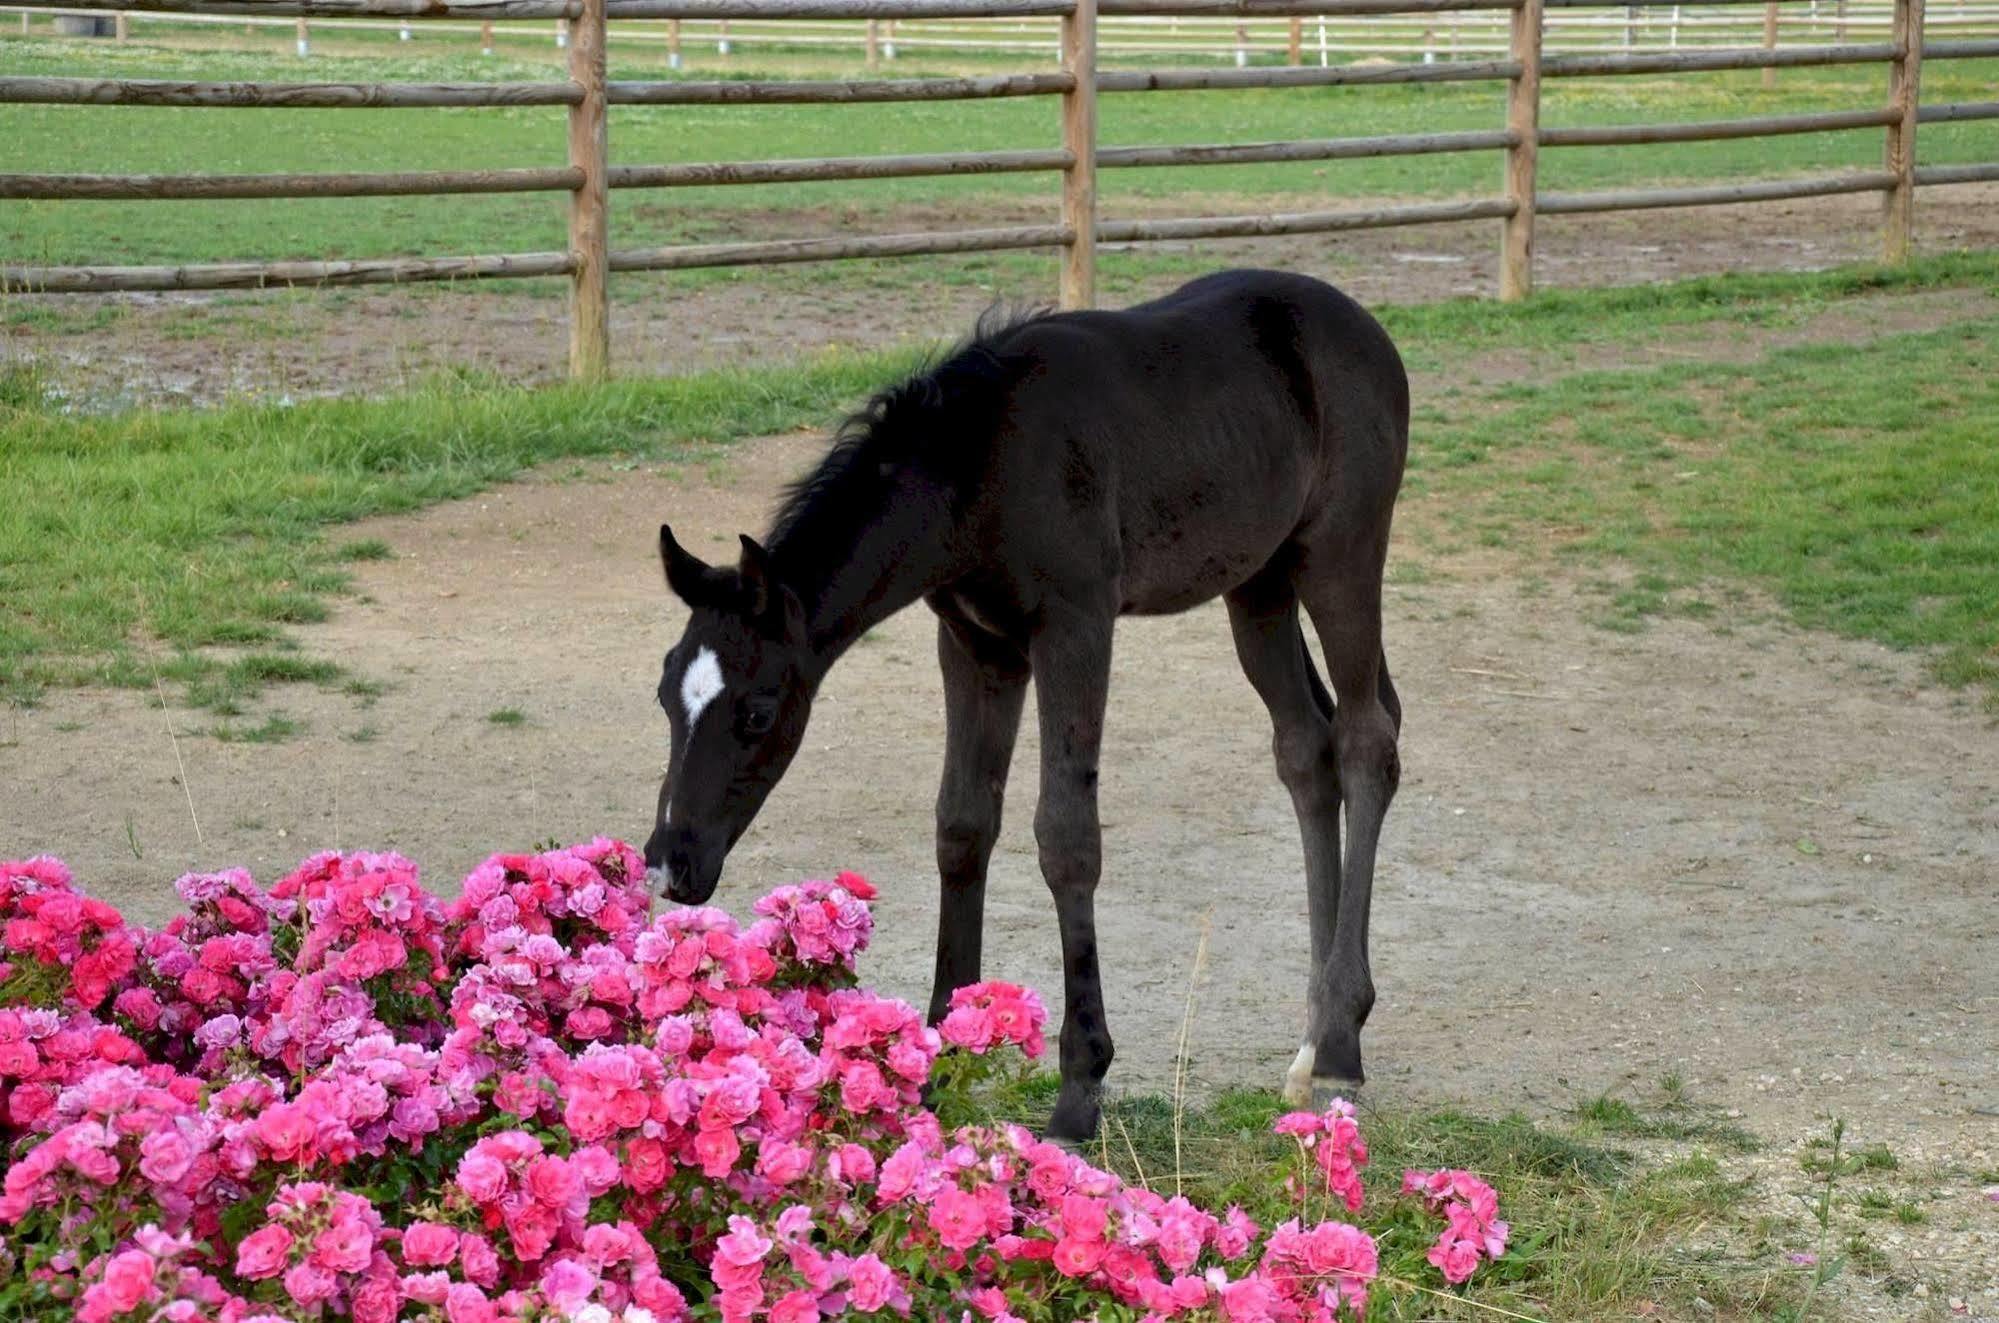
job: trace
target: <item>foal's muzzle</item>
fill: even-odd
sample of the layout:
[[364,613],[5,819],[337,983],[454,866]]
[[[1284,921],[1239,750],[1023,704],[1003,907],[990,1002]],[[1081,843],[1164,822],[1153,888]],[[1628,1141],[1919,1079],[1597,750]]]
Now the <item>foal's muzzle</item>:
[[649,885],[670,900],[683,905],[703,905],[710,899],[718,886],[726,849],[719,851],[699,848],[687,830],[658,825],[648,840],[644,853]]

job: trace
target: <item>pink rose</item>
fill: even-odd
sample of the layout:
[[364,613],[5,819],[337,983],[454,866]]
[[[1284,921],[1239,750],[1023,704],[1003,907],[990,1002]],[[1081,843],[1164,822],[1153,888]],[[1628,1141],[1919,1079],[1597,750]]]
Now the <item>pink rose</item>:
[[547,1252],[559,1227],[559,1216],[556,1211],[538,1202],[528,1202],[523,1206],[508,1213],[505,1222],[516,1257],[525,1263],[540,1259]]
[[711,1129],[698,1132],[693,1143],[694,1154],[703,1174],[711,1179],[720,1179],[730,1172],[740,1154],[740,1143],[732,1129]]
[[479,1287],[468,1283],[458,1283],[451,1286],[446,1295],[445,1310],[448,1323],[497,1323],[497,1312]]
[[774,1241],[760,1233],[754,1221],[742,1215],[733,1215],[728,1218],[729,1232],[718,1239],[715,1249],[715,1257],[717,1261],[736,1266],[748,1266],[760,1263],[774,1246]]
[[1448,1282],[1458,1284],[1467,1280],[1473,1275],[1479,1260],[1478,1246],[1472,1241],[1453,1238],[1447,1231],[1425,1256],[1429,1262],[1438,1267]]
[[350,1304],[351,1316],[355,1323],[394,1323],[400,1313],[402,1295],[397,1279],[392,1276],[368,1278],[355,1290]]
[[295,1265],[284,1274],[283,1282],[286,1292],[300,1305],[310,1306],[333,1297],[339,1288],[335,1275],[310,1262],[302,1262]]
[[160,1129],[148,1134],[141,1144],[140,1173],[148,1180],[161,1185],[172,1185],[180,1181],[192,1166],[195,1155],[193,1148],[177,1129]]
[[937,1027],[940,1035],[946,1043],[976,1053],[983,1053],[992,1045],[993,1027],[991,1017],[984,1008],[966,1004],[951,1011]]
[[585,1303],[598,1285],[598,1275],[584,1264],[573,1258],[561,1258],[551,1263],[543,1272],[540,1283],[543,1295],[557,1309],[565,1313],[573,1313]]
[[798,1289],[787,1293],[773,1305],[768,1316],[769,1323],[818,1323],[820,1312],[816,1295],[808,1290]]
[[848,1264],[849,1302],[855,1310],[866,1313],[878,1311],[887,1305],[894,1291],[896,1280],[891,1269],[873,1253],[868,1253]]
[[913,1141],[903,1145],[883,1163],[877,1188],[877,1194],[883,1203],[896,1202],[909,1194],[914,1188],[916,1179],[925,1167],[925,1156],[920,1146]]
[[582,1181],[565,1160],[558,1156],[536,1159],[527,1169],[524,1184],[529,1194],[539,1202],[553,1209],[562,1209],[582,1194]]
[[414,1266],[448,1265],[457,1256],[459,1245],[458,1232],[453,1228],[430,1222],[416,1222],[403,1233],[402,1250],[404,1262]]
[[485,1237],[477,1234],[466,1234],[461,1239],[459,1253],[460,1263],[464,1276],[470,1281],[482,1287],[490,1288],[498,1283],[501,1267],[497,1253]]
[[299,1156],[312,1143],[314,1127],[311,1119],[302,1108],[279,1103],[258,1114],[254,1127],[255,1134],[273,1158],[283,1162]]
[[457,1183],[475,1202],[488,1203],[496,1201],[505,1193],[508,1182],[508,1174],[504,1165],[494,1157],[475,1148],[461,1159],[457,1173]]
[[929,1224],[947,1248],[959,1250],[968,1249],[984,1236],[986,1227],[985,1211],[978,1198],[952,1186],[939,1191],[927,1210]]
[[359,1273],[369,1266],[374,1239],[369,1228],[354,1217],[343,1218],[336,1216],[334,1221],[319,1235],[312,1249],[311,1260],[332,1272]]
[[151,1256],[139,1250],[128,1250],[113,1257],[106,1267],[102,1285],[113,1315],[134,1310],[153,1293],[156,1264]]
[[1101,1241],[1066,1237],[1056,1243],[1053,1259],[1055,1267],[1066,1276],[1083,1277],[1094,1271],[1102,1262],[1109,1248]]
[[236,1274],[249,1280],[260,1280],[277,1275],[288,1264],[293,1244],[292,1232],[281,1226],[270,1223],[244,1238],[237,1246]]

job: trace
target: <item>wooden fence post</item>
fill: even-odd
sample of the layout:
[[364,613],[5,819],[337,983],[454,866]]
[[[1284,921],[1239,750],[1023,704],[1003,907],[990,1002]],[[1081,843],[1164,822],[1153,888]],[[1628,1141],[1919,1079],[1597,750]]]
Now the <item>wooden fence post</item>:
[[570,377],[577,380],[598,381],[607,374],[609,357],[608,298],[608,193],[605,0],[583,0],[582,13],[571,27],[568,54],[569,77],[582,87],[582,97],[569,114],[569,165],[584,172],[581,183],[571,196],[569,216],[569,247],[575,263],[570,296]]
[[129,15],[121,11],[115,17],[114,26],[115,38],[118,43],[126,43],[129,39]]
[[494,54],[494,31],[492,19],[485,19],[481,25],[481,55],[489,57]]
[[879,20],[870,18],[866,21],[865,44],[865,66],[871,71],[878,70],[880,61],[880,43]]
[[309,56],[310,48],[308,21],[304,16],[300,16],[296,23],[296,53],[299,58],[305,58]]
[[682,69],[682,19],[673,19],[668,21],[668,67],[672,70]]
[[1505,193],[1516,210],[1503,221],[1500,285],[1501,300],[1517,300],[1531,293],[1533,282],[1533,243],[1535,222],[1539,95],[1544,0],[1525,0],[1511,15],[1510,58],[1518,63],[1521,72],[1508,83],[1507,129],[1516,139],[1505,153]]
[[1911,253],[1915,188],[1916,147],[1925,7],[1925,0],[1895,0],[1892,42],[1899,53],[1891,63],[1889,108],[1898,117],[1887,126],[1884,166],[1896,179],[1886,195],[1884,217],[1884,244],[1886,261],[1899,263],[1907,261]]
[[1075,0],[1075,10],[1061,19],[1062,68],[1073,76],[1073,87],[1062,95],[1063,144],[1073,157],[1063,176],[1061,222],[1073,232],[1065,252],[1059,283],[1059,303],[1067,310],[1094,306],[1097,205],[1096,200],[1097,95],[1096,78],[1097,30],[1096,0]]
[[[1773,0],[1769,0],[1764,9],[1763,34],[1763,48],[1767,51],[1774,51],[1778,43],[1778,4]],[[1762,73],[1762,87],[1767,90],[1776,87],[1777,71],[1774,66],[1764,66]]]
[[1303,16],[1293,16],[1289,21],[1288,44],[1288,64],[1295,67],[1302,65],[1303,27]]

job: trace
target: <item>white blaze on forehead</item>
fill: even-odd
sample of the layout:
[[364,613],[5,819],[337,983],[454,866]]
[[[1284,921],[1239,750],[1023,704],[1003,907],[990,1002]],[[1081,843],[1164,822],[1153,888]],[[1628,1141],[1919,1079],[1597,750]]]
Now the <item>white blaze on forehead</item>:
[[718,660],[711,649],[703,647],[684,671],[680,688],[680,694],[690,731],[698,721],[705,709],[724,689],[724,682]]

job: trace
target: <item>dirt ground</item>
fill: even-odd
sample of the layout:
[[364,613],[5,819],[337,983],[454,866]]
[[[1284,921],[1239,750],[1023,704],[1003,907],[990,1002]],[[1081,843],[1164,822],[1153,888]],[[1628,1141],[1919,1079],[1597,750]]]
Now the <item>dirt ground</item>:
[[[489,285],[474,289],[98,296],[45,296],[31,305],[58,311],[56,326],[0,325],[0,357],[34,357],[48,364],[64,387],[93,396],[207,402],[235,395],[290,396],[390,392],[439,367],[485,369],[510,380],[550,380],[565,369],[568,335],[564,299]],[[961,272],[957,282],[924,281],[846,264],[777,268],[689,285],[640,276],[614,281],[613,348],[618,371],[647,374],[793,359],[834,346],[867,350],[958,335],[997,296],[1033,300],[1051,290],[989,287],[948,263],[923,269]],[[1542,219],[1537,229],[1537,280],[1549,288],[1623,284],[1716,272],[1814,269],[1878,256],[1879,199],[1856,195],[1757,205]],[[1238,241],[1121,246],[1149,253],[1199,251],[1205,265],[1271,265],[1323,275],[1369,303],[1491,295],[1498,279],[1496,222]],[[937,206],[907,206],[863,219],[836,209],[759,217],[757,234],[932,230],[1045,222],[1048,209],[1009,201],[968,214]],[[1999,245],[1999,185],[1926,189],[1920,202],[1920,246],[1935,251]],[[1132,215],[1268,210],[1269,200],[1226,200],[1159,199],[1122,209]],[[1184,275],[1158,275],[1108,301],[1131,301],[1175,285]],[[1107,246],[1106,271],[1114,274],[1119,246]],[[1298,209],[1323,208],[1326,199],[1300,199]]]

